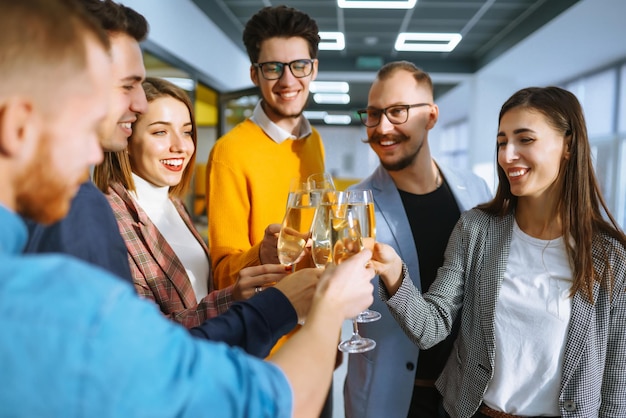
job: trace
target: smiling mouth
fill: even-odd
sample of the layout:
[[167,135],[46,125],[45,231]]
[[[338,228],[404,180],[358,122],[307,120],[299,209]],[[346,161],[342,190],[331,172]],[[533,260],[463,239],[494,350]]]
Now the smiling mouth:
[[522,176],[528,172],[530,170],[526,169],[516,169],[514,170],[509,170],[508,172],[509,178],[517,178]]
[[175,168],[179,168],[183,165],[184,159],[178,158],[176,159],[170,159],[160,160],[161,163],[167,166]]

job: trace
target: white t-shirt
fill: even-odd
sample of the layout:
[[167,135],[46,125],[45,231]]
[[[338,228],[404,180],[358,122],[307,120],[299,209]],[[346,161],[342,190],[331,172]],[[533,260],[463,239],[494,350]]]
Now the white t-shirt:
[[139,206],[143,209],[173,250],[185,268],[198,302],[208,294],[209,261],[205,251],[184,222],[173,203],[169,198],[168,191],[170,187],[157,187],[133,173],[133,178],[136,190],[133,196]]
[[490,408],[521,416],[560,415],[558,404],[562,371],[562,363],[571,311],[571,299],[569,295],[572,284],[572,270],[567,257],[563,237],[551,240],[542,240],[526,235],[515,222],[512,237],[509,257],[495,312],[495,358],[494,375],[488,386],[483,400]]

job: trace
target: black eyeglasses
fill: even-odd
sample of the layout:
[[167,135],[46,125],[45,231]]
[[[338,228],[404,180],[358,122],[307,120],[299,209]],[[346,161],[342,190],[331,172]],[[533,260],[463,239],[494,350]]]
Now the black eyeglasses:
[[313,63],[317,60],[313,59],[299,59],[287,63],[277,62],[272,62],[254,63],[253,66],[261,69],[262,76],[267,80],[276,80],[282,77],[285,68],[287,65],[295,78],[302,78],[308,76],[312,73],[313,67]]
[[357,111],[361,121],[365,126],[369,128],[377,126],[380,122],[383,114],[386,116],[390,123],[397,125],[407,122],[409,114],[409,109],[424,106],[430,106],[430,103],[418,103],[420,104],[402,105],[394,105],[383,109],[373,108],[362,109]]

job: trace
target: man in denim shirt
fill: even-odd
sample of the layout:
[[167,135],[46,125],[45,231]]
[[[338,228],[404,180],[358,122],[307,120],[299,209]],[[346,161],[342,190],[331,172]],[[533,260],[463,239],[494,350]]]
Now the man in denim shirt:
[[112,78],[107,35],[83,13],[80,3],[73,0],[22,0],[0,2],[0,233],[0,369],[4,388],[0,393],[0,416],[50,417],[215,416],[252,416],[287,417],[320,409],[330,383],[336,351],[336,337],[343,320],[358,313],[372,302],[372,269],[367,262],[372,254],[366,250],[322,275],[306,325],[274,357],[270,364],[223,345],[192,339],[184,329],[164,319],[152,304],[139,299],[130,287],[103,270],[63,255],[21,255],[26,239],[26,228],[19,214],[47,224],[64,217],[89,165],[103,159],[98,140],[108,110]]

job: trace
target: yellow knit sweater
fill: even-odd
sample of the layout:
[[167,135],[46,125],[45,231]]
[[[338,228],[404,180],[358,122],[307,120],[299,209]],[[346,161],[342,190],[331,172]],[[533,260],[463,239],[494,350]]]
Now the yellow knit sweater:
[[305,178],[310,174],[324,172],[324,147],[318,132],[314,128],[311,135],[305,139],[285,141],[279,145],[268,137],[258,125],[247,119],[217,141],[210,154],[207,169],[207,197],[209,249],[212,263],[215,288],[222,289],[234,283],[240,270],[245,267],[259,264],[259,249],[266,227],[271,223],[280,223],[284,215],[291,178]]

